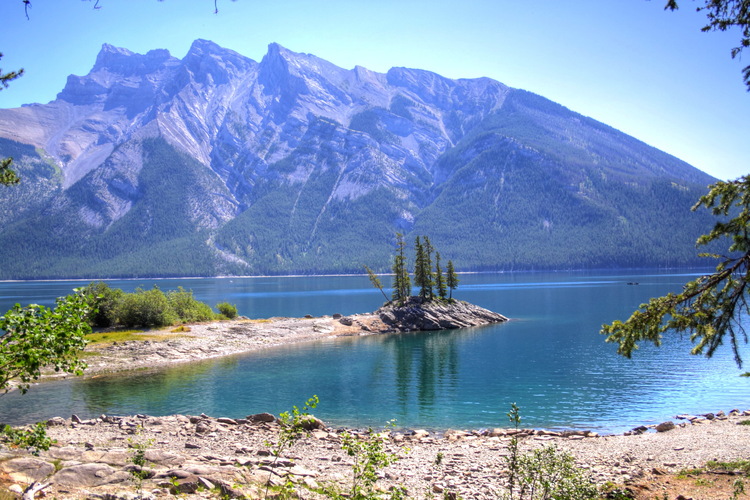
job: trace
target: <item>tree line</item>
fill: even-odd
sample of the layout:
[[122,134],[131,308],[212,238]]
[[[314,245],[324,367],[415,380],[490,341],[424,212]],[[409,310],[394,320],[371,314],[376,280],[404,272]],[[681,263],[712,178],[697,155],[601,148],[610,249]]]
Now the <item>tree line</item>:
[[[413,284],[419,289],[418,296],[425,301],[442,300],[453,300],[452,293],[458,287],[459,279],[452,260],[448,260],[445,271],[441,265],[441,255],[432,244],[428,236],[416,236],[414,248],[415,254]],[[404,303],[412,294],[412,279],[408,267],[406,253],[407,246],[402,233],[396,233],[396,250],[392,263],[393,280],[391,300],[400,304]],[[389,300],[383,289],[380,279],[368,266],[364,266],[373,285],[380,290],[384,297]]]

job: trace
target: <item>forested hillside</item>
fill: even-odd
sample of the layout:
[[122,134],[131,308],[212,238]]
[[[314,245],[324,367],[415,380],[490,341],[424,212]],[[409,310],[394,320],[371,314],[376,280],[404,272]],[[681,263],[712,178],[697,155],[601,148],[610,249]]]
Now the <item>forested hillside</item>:
[[159,49],[143,55],[105,45],[89,75],[69,77],[65,88],[52,103],[0,110],[0,156],[12,156],[23,181],[19,186],[0,188],[0,279],[27,278],[345,273],[361,271],[364,263],[381,272],[389,268],[396,232],[428,235],[463,270],[569,269],[620,267],[670,267],[700,264],[694,243],[713,223],[709,214],[689,210],[714,179],[695,168],[618,131],[542,97],[489,79],[451,80],[426,71],[395,67],[383,75],[359,67],[348,71],[308,54],[293,53],[273,43],[260,63],[200,39],[182,61]]

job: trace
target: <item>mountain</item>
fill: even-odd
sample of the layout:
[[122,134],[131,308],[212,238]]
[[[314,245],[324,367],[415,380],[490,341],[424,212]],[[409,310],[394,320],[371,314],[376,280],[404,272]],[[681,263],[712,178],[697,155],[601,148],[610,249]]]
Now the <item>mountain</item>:
[[451,80],[425,70],[393,68],[383,75],[358,66],[348,71],[312,55],[296,53],[272,43],[260,63],[205,40],[196,40],[181,61],[162,49],[139,54],[104,44],[89,75],[71,77],[53,102],[0,110],[0,157],[13,156],[23,183],[0,191],[0,278],[111,277],[362,272],[362,264],[388,270],[396,232],[430,235],[436,247],[461,270],[497,270],[680,266],[696,264],[694,241],[713,224],[710,215],[689,209],[714,179],[687,164],[614,129],[539,96],[486,78]]

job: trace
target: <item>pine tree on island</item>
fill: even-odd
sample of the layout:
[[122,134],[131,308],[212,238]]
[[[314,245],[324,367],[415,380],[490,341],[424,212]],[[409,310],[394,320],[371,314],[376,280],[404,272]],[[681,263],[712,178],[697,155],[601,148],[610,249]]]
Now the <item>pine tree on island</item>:
[[458,287],[459,279],[456,273],[452,260],[448,260],[447,268],[446,285],[450,291],[449,296],[449,300],[452,300],[452,291]]
[[434,299],[434,287],[435,283],[434,278],[434,274],[432,268],[432,254],[434,250],[428,237],[424,235],[424,251],[426,275],[426,280],[427,294],[426,298],[430,301]]
[[[422,302],[431,302],[436,300],[453,302],[452,291],[457,288],[459,280],[452,261],[449,259],[445,275],[441,265],[441,254],[435,250],[428,236],[415,237],[414,285],[419,288],[418,295]],[[406,255],[406,244],[402,233],[397,233],[395,253],[391,270],[393,274],[393,286],[391,301],[404,305],[411,296],[412,281],[408,269]],[[371,283],[387,298],[379,278],[368,266],[364,266]],[[435,256],[433,269],[433,252]]]
[[436,252],[435,275],[435,284],[437,291],[438,296],[441,300],[445,300],[447,292],[446,281],[443,274],[440,264],[441,257],[439,252]]
[[[395,250],[391,268],[393,275],[393,285],[392,298],[379,308],[375,313],[384,326],[382,332],[402,332],[444,330],[480,326],[508,321],[507,317],[470,303],[452,299],[452,291],[457,288],[459,282],[453,262],[449,259],[446,271],[443,270],[441,254],[435,250],[429,238],[425,236],[417,236],[414,241],[414,282],[416,295],[412,296],[412,281],[408,270],[406,257],[407,251],[403,234],[397,232]],[[386,297],[380,280],[369,267],[364,266],[371,282]]]
[[405,250],[406,246],[402,233],[397,233],[396,253],[392,269],[394,276],[394,280],[392,296],[392,300],[402,304],[410,297],[411,291],[411,281],[406,262]]

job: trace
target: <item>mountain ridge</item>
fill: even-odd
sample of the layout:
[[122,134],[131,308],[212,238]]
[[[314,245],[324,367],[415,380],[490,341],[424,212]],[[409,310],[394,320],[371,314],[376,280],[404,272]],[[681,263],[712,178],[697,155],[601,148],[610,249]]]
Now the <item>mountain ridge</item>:
[[[599,122],[536,95],[487,78],[453,80],[425,70],[394,68],[380,74],[359,66],[346,70],[311,54],[296,53],[272,42],[260,63],[207,40],[198,39],[182,60],[159,48],[140,55],[105,43],[88,75],[70,77],[54,102],[0,110],[0,156],[13,155],[25,182],[21,186],[0,191],[0,241],[5,262],[0,278],[93,276],[257,274],[353,272],[365,263],[387,270],[395,232],[429,234],[462,269],[585,268],[627,266],[683,266],[696,264],[694,240],[712,224],[708,214],[690,213],[689,208],[715,179],[675,158]],[[28,249],[19,259],[10,249],[20,246]]]

